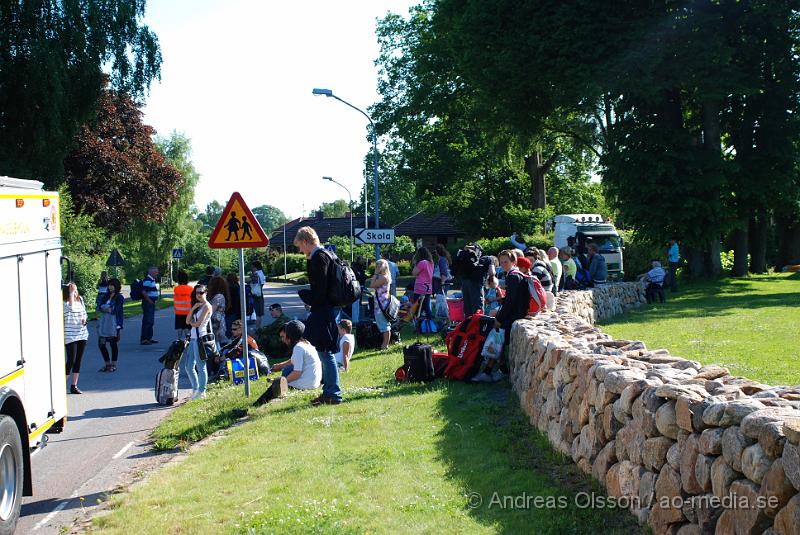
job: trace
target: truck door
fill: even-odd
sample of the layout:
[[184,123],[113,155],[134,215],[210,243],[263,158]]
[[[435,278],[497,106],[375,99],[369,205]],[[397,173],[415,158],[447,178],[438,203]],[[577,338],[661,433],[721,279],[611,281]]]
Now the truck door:
[[8,282],[8,290],[5,294],[8,301],[7,305],[0,307],[0,325],[3,325],[3,350],[0,356],[0,385],[13,389],[24,400],[24,381],[21,376],[22,370],[22,356],[19,305],[20,301],[20,295],[18,286],[17,257],[12,256],[0,259],[0,280]]
[[53,408],[50,351],[49,306],[47,276],[47,254],[43,251],[19,256],[18,267],[20,294],[20,307],[22,350],[24,365],[25,388],[26,394],[25,400],[27,419],[32,431],[47,424]]

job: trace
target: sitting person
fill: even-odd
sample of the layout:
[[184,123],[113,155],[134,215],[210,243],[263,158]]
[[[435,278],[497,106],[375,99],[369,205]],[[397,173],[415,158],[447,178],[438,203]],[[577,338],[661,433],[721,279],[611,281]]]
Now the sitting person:
[[336,361],[338,366],[343,368],[345,371],[349,371],[350,360],[353,354],[355,346],[355,339],[352,333],[352,322],[346,319],[342,319],[338,323],[339,340],[338,345],[339,349],[334,355]]
[[595,243],[590,243],[588,247],[589,261],[588,270],[592,285],[596,286],[606,283],[608,278],[608,271],[605,258],[602,254],[599,253],[599,246]]
[[489,316],[496,317],[497,313],[499,310],[504,294],[503,290],[499,285],[498,279],[491,274],[487,281],[485,289],[485,298],[484,313]]
[[[232,332],[232,339],[220,349],[220,355],[225,358],[235,359],[242,357],[242,345],[241,341],[242,333],[242,320],[235,320],[232,324],[231,330]],[[248,347],[257,350],[260,348],[254,338],[249,335],[247,337]]]
[[306,326],[298,320],[291,320],[282,327],[279,333],[283,341],[292,351],[290,359],[273,365],[273,371],[281,371],[282,376],[290,387],[303,390],[311,390],[319,388],[321,384],[322,374],[321,362],[316,350],[303,336]]
[[281,329],[291,319],[282,311],[282,307],[279,303],[275,303],[269,306],[269,312],[273,322],[255,331],[263,351],[270,357],[287,358],[290,354],[289,348],[283,342],[279,333]]
[[577,288],[576,278],[577,270],[577,266],[575,261],[572,257],[573,252],[571,247],[564,247],[559,252],[559,259],[561,260],[563,267],[563,275],[560,289],[572,289]]
[[660,303],[664,303],[665,299],[664,294],[663,287],[666,276],[665,270],[663,269],[659,260],[653,259],[651,262],[651,269],[646,273],[639,275],[638,278],[647,283],[645,291],[646,300],[648,304],[655,302],[657,296]]
[[531,263],[531,269],[530,274],[538,278],[545,291],[552,291],[554,283],[550,265],[546,255],[544,252],[535,248],[530,248],[525,251],[525,256]]

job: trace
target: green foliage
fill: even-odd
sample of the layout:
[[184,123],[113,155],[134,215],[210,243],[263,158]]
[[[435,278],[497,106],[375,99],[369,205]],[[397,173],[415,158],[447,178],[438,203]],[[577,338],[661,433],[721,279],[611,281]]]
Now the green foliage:
[[[329,243],[335,245],[337,250],[337,256],[345,261],[349,262],[350,258],[350,236],[331,236],[326,243]],[[367,258],[374,257],[374,245],[365,245],[355,245],[354,250],[354,260],[360,256]]]
[[253,215],[255,215],[262,228],[268,236],[278,227],[289,221],[289,218],[278,208],[268,205],[261,205],[252,209]]
[[96,285],[100,278],[100,274],[105,269],[105,261],[109,252],[108,243],[108,235],[104,230],[94,225],[92,217],[75,208],[70,194],[66,187],[62,187],[59,191],[60,198],[59,202],[61,234],[63,241],[63,254],[70,260],[76,283],[80,292],[87,304],[93,304],[97,292]]
[[[509,237],[498,237],[496,238],[485,238],[476,241],[483,249],[485,254],[495,256],[505,249],[514,249]],[[553,234],[531,233],[529,234],[517,234],[517,240],[529,247],[533,246],[542,249],[546,250],[553,245]]]
[[[297,253],[288,253],[286,256],[286,273],[306,272],[307,262],[305,255]],[[284,273],[284,255],[279,255],[275,257],[269,269],[269,275],[273,277],[285,274]]]
[[399,235],[395,236],[395,243],[383,246],[382,247],[382,252],[384,250],[394,258],[399,258],[404,255],[412,254],[416,251],[415,245],[410,236]]
[[323,202],[317,210],[317,212],[322,212],[325,218],[340,218],[345,217],[347,213],[350,209],[347,201],[343,199],[338,199],[332,202]]
[[660,260],[665,269],[667,265],[666,252],[667,254],[667,244],[648,239],[647,235],[633,231],[629,231],[617,230],[625,242],[625,247],[623,253],[624,270],[626,279],[631,280],[635,279],[639,275],[645,273],[651,269],[651,260],[656,259]]
[[96,105],[109,78],[113,88],[138,98],[146,93],[151,80],[160,76],[161,55],[156,35],[142,23],[146,2],[142,0],[119,0],[115,2],[65,2],[61,0],[32,1],[4,1],[0,7],[0,123],[0,175],[42,180],[51,188],[56,188],[63,173],[62,161],[71,149],[78,129],[94,116]]
[[413,270],[410,260],[400,260],[396,262],[398,267],[399,273],[402,276],[410,276]]

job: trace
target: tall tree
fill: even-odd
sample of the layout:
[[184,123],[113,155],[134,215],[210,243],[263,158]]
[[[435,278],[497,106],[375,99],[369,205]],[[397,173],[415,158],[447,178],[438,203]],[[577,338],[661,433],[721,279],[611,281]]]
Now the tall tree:
[[160,74],[161,57],[157,36],[141,22],[145,12],[146,0],[87,1],[67,0],[5,0],[0,3],[0,134],[0,174],[42,180],[50,187],[57,187],[64,172],[62,162],[74,145],[75,137],[82,125],[93,117],[105,86],[104,68],[109,74],[111,86],[136,98],[145,94],[150,82]]
[[120,92],[109,90],[104,93],[99,103],[96,122],[83,126],[76,138],[77,148],[64,159],[66,181],[76,205],[94,217],[95,223],[109,230],[124,231],[131,221],[138,220],[163,223],[169,209],[178,197],[185,180],[175,167],[167,162],[151,140],[155,129],[142,123],[142,113],[131,98]]
[[279,209],[270,205],[262,205],[253,208],[252,211],[265,232],[269,235],[273,230],[289,221],[288,217]]
[[323,202],[317,210],[318,213],[322,213],[327,218],[340,218],[345,216],[350,210],[348,201],[343,199],[338,199],[332,202]]

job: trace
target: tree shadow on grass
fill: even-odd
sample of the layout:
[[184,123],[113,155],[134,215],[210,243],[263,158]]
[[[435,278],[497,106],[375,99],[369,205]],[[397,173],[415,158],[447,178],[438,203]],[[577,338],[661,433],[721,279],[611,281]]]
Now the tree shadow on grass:
[[507,382],[490,385],[473,385],[453,382],[438,407],[448,422],[438,438],[437,443],[440,458],[447,466],[448,476],[462,483],[465,495],[464,508],[483,524],[494,527],[499,533],[576,534],[613,533],[628,534],[645,532],[626,509],[607,507],[588,507],[593,497],[603,499],[607,496],[600,486],[578,470],[571,460],[552,449],[545,437],[529,424]]

